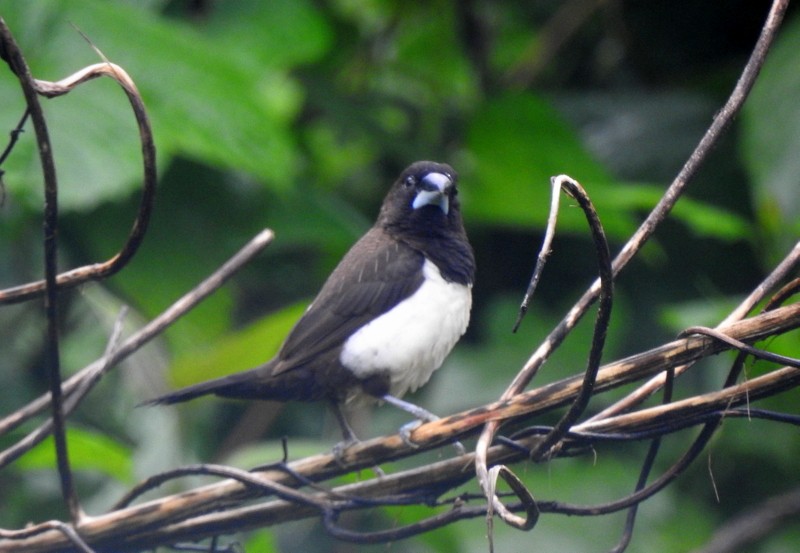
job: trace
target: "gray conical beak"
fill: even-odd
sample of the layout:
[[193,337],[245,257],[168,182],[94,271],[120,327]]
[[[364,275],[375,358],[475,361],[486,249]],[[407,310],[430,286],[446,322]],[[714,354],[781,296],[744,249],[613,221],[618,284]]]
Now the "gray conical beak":
[[446,191],[453,185],[452,179],[443,173],[433,172],[428,174],[421,180],[420,189],[413,201],[412,206],[415,209],[428,205],[436,205],[447,215],[449,211],[449,199]]

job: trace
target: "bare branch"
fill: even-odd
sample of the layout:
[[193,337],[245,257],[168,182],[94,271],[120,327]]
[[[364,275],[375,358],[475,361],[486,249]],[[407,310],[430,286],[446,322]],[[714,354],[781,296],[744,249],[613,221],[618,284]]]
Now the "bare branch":
[[[760,284],[717,327],[742,319],[772,290],[800,265],[800,242],[798,242],[790,252]],[[628,410],[644,401],[664,385],[665,374],[658,374],[614,404],[594,416],[598,419]],[[787,284],[770,303],[783,301],[785,294],[789,294],[792,289],[791,285]],[[689,369],[691,365],[687,365],[674,368],[677,377]]]
[[[115,274],[127,264],[141,245],[151,216],[156,190],[156,155],[152,131],[143,101],[133,81],[123,69],[114,63],[106,62],[87,67],[64,79],[55,83],[33,79],[33,87],[36,92],[47,97],[54,97],[68,93],[79,85],[92,79],[104,76],[110,77],[119,83],[127,95],[138,125],[143,159],[143,189],[139,209],[128,237],[120,251],[107,261],[77,268],[59,274],[56,281],[59,289],[70,288],[91,280],[100,280]],[[0,304],[21,302],[42,295],[45,289],[44,280],[0,290]],[[11,40],[11,35],[7,32],[7,40]]]
[[[179,299],[164,312],[105,356],[86,367],[65,381],[62,386],[64,394],[69,398],[66,408],[68,414],[106,372],[157,336],[220,287],[256,255],[272,242],[274,234],[271,230],[265,229],[248,242],[245,246],[198,286]],[[0,435],[8,433],[49,406],[48,396],[41,396],[22,408],[0,420]],[[52,430],[48,421],[24,439],[0,453],[0,468],[11,462],[44,438]]]
[[[615,258],[612,265],[614,275],[618,274],[641,248],[666,218],[709,153],[735,116],[740,110],[758,75],[786,11],[788,0],[775,0],[769,13],[753,52],[727,102],[716,116],[698,145],[656,206]],[[518,393],[527,385],[543,363],[563,341],[594,302],[600,292],[601,284],[599,278],[584,294],[534,353],[502,395],[500,400],[508,400]],[[483,455],[491,444],[500,424],[494,420],[485,426],[476,447],[477,454],[476,471],[480,482],[486,475],[486,468],[483,462]],[[493,500],[487,493],[487,499]]]
[[[300,518],[319,516],[321,504],[313,501],[327,499],[336,511],[371,508],[378,504],[397,504],[398,498],[418,503],[432,504],[439,495],[470,480],[475,454],[458,457],[382,477],[312,493],[310,502],[298,503],[281,499],[252,504],[246,504],[266,494],[253,488],[261,482],[269,491],[277,485],[294,487],[305,485],[308,479],[320,481],[383,461],[416,454],[418,450],[406,444],[398,434],[362,442],[346,450],[347,458],[341,466],[333,454],[316,455],[291,463],[285,468],[282,464],[250,473],[254,482],[226,481],[114,511],[82,522],[78,529],[87,542],[97,547],[112,542],[119,551],[273,525]],[[800,385],[800,369],[786,367],[727,389],[613,418],[607,421],[576,426],[566,440],[565,448],[598,441],[604,434],[618,441],[623,434],[638,440],[637,432],[658,428],[660,433],[677,432],[688,426],[707,423],[709,415],[714,426],[735,407]],[[698,442],[672,468],[648,487],[622,499],[598,506],[582,506],[549,501],[537,501],[538,512],[561,513],[586,516],[625,509],[654,494],[678,476],[700,452],[704,443]],[[415,442],[432,427],[458,426],[461,435],[489,420],[530,420],[544,410],[516,404],[497,403],[425,424],[415,431]],[[53,551],[65,546],[64,536],[51,531],[26,536],[24,540],[0,541],[0,551]],[[542,438],[536,436],[521,437],[513,448],[500,445],[489,448],[489,465],[505,464],[525,459]],[[434,519],[421,526],[440,524],[486,513],[484,508],[461,510],[442,519]],[[521,395],[538,396],[542,404],[568,381],[562,381]],[[526,508],[524,504],[508,505],[509,510],[518,511]],[[572,377],[577,392],[582,375]],[[748,323],[743,321],[729,328],[734,329]],[[598,382],[607,378],[601,370]],[[639,362],[652,357],[644,354]],[[611,365],[620,366],[627,362],[622,361]],[[710,436],[709,429],[700,438]],[[163,479],[176,476],[170,472]],[[433,447],[430,442],[420,447]]]
[[73,483],[68,454],[62,396],[58,322],[58,301],[56,281],[57,270],[58,194],[56,171],[48,129],[30,71],[5,22],[0,19],[0,34],[3,44],[2,49],[10,66],[19,79],[35,131],[44,181],[44,269],[45,315],[47,324],[44,361],[49,379],[55,449],[63,499],[68,507],[73,522],[79,521],[81,511]]

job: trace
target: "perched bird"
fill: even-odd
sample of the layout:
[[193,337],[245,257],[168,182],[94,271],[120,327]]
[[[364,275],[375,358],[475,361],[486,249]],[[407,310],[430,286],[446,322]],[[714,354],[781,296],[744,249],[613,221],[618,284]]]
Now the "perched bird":
[[407,167],[389,190],[374,226],[355,244],[336,267],[272,360],[254,369],[192,385],[146,402],[150,404],[171,404],[210,394],[227,398],[284,401],[307,401],[326,400],[332,403],[346,440],[355,440],[340,406],[364,395],[391,403],[423,419],[435,418],[425,410],[398,398],[426,383],[464,333],[468,325],[475,268],[473,252],[463,227],[457,190],[457,175],[449,165],[422,160]]

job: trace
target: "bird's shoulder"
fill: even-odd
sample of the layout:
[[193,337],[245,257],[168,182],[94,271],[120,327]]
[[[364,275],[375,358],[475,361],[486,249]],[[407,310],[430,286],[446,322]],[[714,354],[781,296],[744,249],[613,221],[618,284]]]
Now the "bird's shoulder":
[[413,294],[424,282],[422,267],[426,258],[420,251],[389,235],[376,225],[352,247],[329,277],[316,297],[290,333],[280,351],[274,375],[313,362],[327,353],[338,355],[338,348],[357,330]]

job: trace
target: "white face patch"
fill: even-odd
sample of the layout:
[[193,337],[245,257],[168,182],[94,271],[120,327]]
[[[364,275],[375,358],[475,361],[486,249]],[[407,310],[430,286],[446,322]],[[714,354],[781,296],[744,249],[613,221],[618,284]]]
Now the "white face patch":
[[390,394],[399,397],[409,391],[414,391],[429,380],[434,370],[439,368],[467,327],[471,308],[471,287],[445,281],[434,263],[426,260],[423,269],[425,281],[415,294],[400,303],[387,313],[377,318],[360,329],[347,340],[340,355],[340,362],[358,377],[364,378],[376,373],[388,371],[390,378]]

